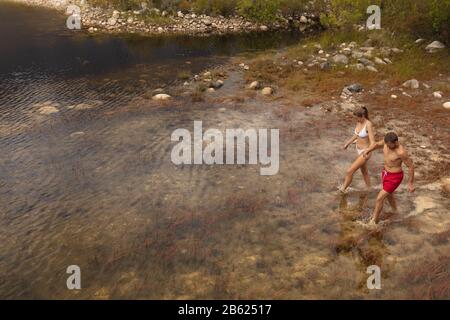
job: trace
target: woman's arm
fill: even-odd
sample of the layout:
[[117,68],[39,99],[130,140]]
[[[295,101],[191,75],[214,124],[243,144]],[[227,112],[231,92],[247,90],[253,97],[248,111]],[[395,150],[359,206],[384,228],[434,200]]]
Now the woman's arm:
[[353,142],[357,140],[357,138],[358,138],[356,134],[354,134],[351,139],[347,141],[343,148],[344,150],[348,148],[349,145],[353,143]]
[[384,147],[384,140],[381,140],[381,141],[374,143],[367,149],[364,151],[363,156],[366,158],[370,153],[376,149],[380,149],[380,148]]

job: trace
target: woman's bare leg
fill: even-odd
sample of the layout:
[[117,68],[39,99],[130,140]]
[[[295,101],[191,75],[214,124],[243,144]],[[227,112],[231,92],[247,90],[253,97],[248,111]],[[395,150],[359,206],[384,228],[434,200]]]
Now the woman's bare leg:
[[371,186],[370,177],[367,165],[367,163],[366,161],[360,169],[362,174],[368,190],[369,188],[370,190]]
[[350,185],[352,181],[353,177],[353,174],[365,164],[367,160],[362,156],[359,156],[353,163],[349,169],[347,171],[345,176],[344,183],[341,190],[345,192]]

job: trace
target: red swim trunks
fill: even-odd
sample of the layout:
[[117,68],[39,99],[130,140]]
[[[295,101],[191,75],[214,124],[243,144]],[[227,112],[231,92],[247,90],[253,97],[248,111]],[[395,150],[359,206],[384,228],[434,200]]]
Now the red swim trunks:
[[389,193],[392,193],[398,188],[402,181],[404,176],[403,171],[397,172],[395,173],[389,172],[383,169],[382,174],[382,178],[383,190]]

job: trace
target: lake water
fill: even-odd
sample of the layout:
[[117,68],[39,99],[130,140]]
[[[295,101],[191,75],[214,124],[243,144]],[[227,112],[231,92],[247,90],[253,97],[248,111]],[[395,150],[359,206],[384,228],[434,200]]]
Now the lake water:
[[[292,111],[288,123],[276,115],[277,103],[243,98],[219,102],[194,102],[179,97],[161,106],[141,96],[160,86],[176,87],[180,72],[193,74],[225,63],[236,54],[271,48],[280,48],[302,40],[300,34],[255,34],[203,37],[94,36],[65,29],[65,17],[48,10],[0,3],[0,297],[9,299],[78,298],[108,299],[253,298],[307,299],[316,298],[428,298],[448,298],[448,242],[432,236],[447,230],[449,201],[438,187],[421,190],[420,198],[414,198],[403,189],[398,193],[402,219],[381,231],[369,232],[357,224],[357,220],[367,217],[373,207],[376,191],[364,193],[362,179],[357,175],[353,186],[356,191],[347,196],[338,195],[334,188],[355,154],[335,151],[351,130],[352,123],[343,124],[336,114],[325,116],[322,110]],[[259,176],[259,166],[175,166],[170,160],[172,131],[178,128],[193,130],[193,120],[202,120],[204,128],[280,128],[280,173],[274,176]],[[383,290],[367,290],[367,267],[374,264],[381,266],[383,273]],[[66,287],[68,265],[80,265],[83,289],[72,291]],[[221,92],[232,95],[243,82],[239,72],[231,71]],[[374,185],[379,183],[381,157],[377,154],[369,165]],[[48,116],[37,111],[43,106],[54,106],[59,112]],[[70,108],[81,103],[87,108]]]

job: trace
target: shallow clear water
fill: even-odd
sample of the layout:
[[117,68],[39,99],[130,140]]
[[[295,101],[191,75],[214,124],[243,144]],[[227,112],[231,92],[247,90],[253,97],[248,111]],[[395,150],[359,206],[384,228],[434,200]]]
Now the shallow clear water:
[[[194,104],[181,98],[161,107],[148,100],[133,100],[144,92],[174,79],[182,65],[194,72],[226,61],[229,55],[257,48],[281,46],[295,40],[292,36],[254,35],[205,38],[157,38],[91,37],[82,33],[74,35],[59,27],[64,19],[45,10],[1,5],[0,16],[1,31],[15,23],[20,37],[11,37],[11,31],[1,33],[0,50],[8,53],[1,59],[0,110],[0,298],[259,298],[427,298],[431,288],[435,298],[448,298],[448,271],[448,242],[432,240],[434,234],[447,230],[449,201],[438,187],[424,187],[416,199],[401,188],[399,194],[401,219],[380,232],[368,232],[355,222],[367,216],[373,207],[376,190],[364,194],[362,178],[355,176],[355,191],[344,197],[335,192],[335,187],[355,154],[336,150],[353,126],[316,108],[306,111],[292,111],[287,121],[276,116],[277,103],[249,100],[248,104],[208,102]],[[175,166],[170,160],[170,133],[177,128],[192,128],[194,120],[203,120],[204,128],[280,128],[280,171],[277,176],[261,177],[257,166]],[[379,264],[383,271],[383,291],[369,291],[365,286],[367,265]],[[66,267],[77,264],[82,270],[82,290],[72,292],[66,288]],[[59,114],[40,115],[35,105],[49,100],[58,104]],[[377,153],[369,165],[374,185],[378,185],[382,158]],[[232,73],[221,91],[232,93],[242,79]],[[66,106],[82,102],[93,105],[89,110],[74,110]],[[147,82],[135,81],[140,73]],[[218,107],[226,107],[226,112],[219,112]]]

